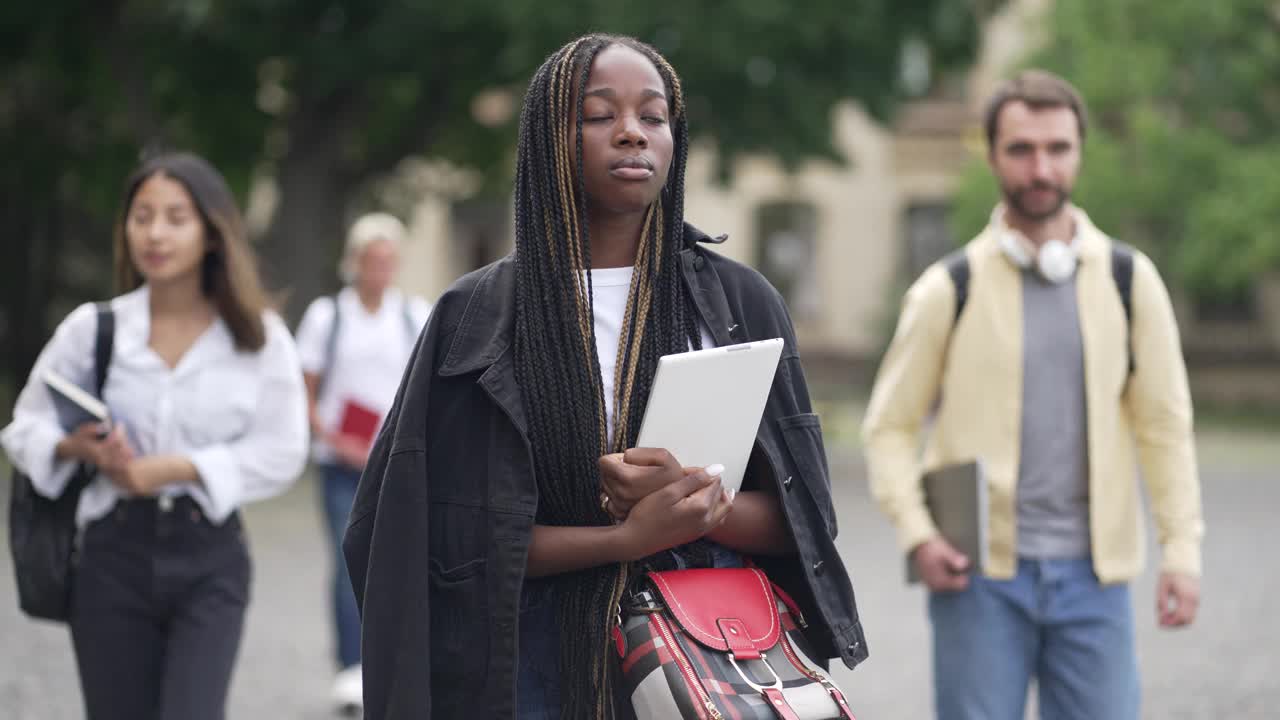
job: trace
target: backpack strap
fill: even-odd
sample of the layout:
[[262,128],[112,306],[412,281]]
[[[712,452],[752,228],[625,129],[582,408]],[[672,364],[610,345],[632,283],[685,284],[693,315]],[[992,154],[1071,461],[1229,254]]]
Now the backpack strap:
[[[1128,360],[1128,370],[1131,375],[1136,367],[1132,345],[1132,284],[1134,260],[1134,250],[1132,246],[1113,240],[1111,250],[1111,268],[1114,282],[1122,304],[1126,321],[1126,344]],[[963,247],[952,252],[943,258],[943,262],[953,283],[956,298],[953,325],[957,322],[967,302],[970,277],[970,266]]]
[[[970,276],[970,266],[964,246],[947,254],[942,260],[953,285],[955,296],[955,307],[952,324],[946,339],[946,355],[944,355],[944,365],[949,354],[954,337],[955,328],[967,302],[968,296]],[[940,395],[935,399],[935,403],[940,400]]]
[[325,369],[326,373],[331,370],[336,356],[336,352],[342,315],[341,315],[339,299],[337,293],[330,298],[333,305],[334,312],[329,334],[326,342],[325,361]]
[[[101,400],[113,353],[115,322],[115,316],[109,302],[100,302],[96,304],[97,319],[94,349],[94,380],[97,397]],[[93,480],[96,474],[96,469],[90,469],[87,465],[82,463],[63,492],[63,496],[78,496]]]
[[1135,363],[1132,345],[1132,285],[1134,258],[1133,247],[1113,240],[1111,250],[1111,266],[1113,278],[1124,310],[1126,321],[1126,344],[1128,359],[1128,370],[1131,375],[1135,368]]
[[114,313],[109,302],[101,302],[96,304],[97,312],[97,324],[94,349],[94,376],[96,393],[100,398],[106,381],[113,351],[115,324]]
[[417,338],[418,333],[418,329],[411,310],[411,297],[407,294],[402,294],[402,310],[404,325],[411,350]]
[[953,318],[953,325],[957,321],[967,302],[970,276],[970,268],[965,248],[962,247],[949,253],[943,260],[945,266],[954,286],[955,294],[955,310]]
[[324,368],[320,375],[316,390],[317,401],[322,392],[328,376],[332,370],[336,356],[337,344],[341,322],[341,316],[339,298],[338,293],[330,297],[333,307],[333,317],[325,348],[325,361]]

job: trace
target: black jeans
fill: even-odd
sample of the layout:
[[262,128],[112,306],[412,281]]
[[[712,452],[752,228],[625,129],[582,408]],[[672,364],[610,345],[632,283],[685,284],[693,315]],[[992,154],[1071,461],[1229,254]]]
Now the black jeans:
[[238,514],[217,527],[204,517],[197,504],[185,496],[171,500],[135,499],[120,501],[110,514],[88,525],[83,534],[74,576],[70,625],[88,720],[222,720],[248,599],[251,567]]

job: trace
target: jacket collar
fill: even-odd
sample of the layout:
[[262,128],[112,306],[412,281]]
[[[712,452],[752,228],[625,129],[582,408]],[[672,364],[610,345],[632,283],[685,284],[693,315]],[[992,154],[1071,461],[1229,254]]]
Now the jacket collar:
[[507,350],[513,338],[515,293],[515,257],[513,253],[502,258],[485,269],[469,297],[446,357],[438,372],[444,376],[454,376],[476,371],[494,364]]
[[[485,269],[470,296],[439,373],[444,376],[456,376],[484,369],[498,362],[511,346],[514,335],[515,286],[515,256],[513,252]],[[726,240],[727,236],[712,237],[685,222],[684,229],[684,246],[680,252],[682,273],[704,322],[718,345],[732,344],[734,330],[726,296],[717,274],[697,248],[698,243],[720,244]]]

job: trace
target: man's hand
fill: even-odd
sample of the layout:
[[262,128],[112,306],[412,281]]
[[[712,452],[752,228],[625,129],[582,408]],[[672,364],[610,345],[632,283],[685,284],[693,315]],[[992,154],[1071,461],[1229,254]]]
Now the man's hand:
[[912,552],[912,559],[925,585],[933,592],[961,591],[968,587],[969,579],[967,573],[970,567],[969,559],[939,535],[918,545]]
[[1191,624],[1194,620],[1198,610],[1200,591],[1199,579],[1189,575],[1167,571],[1160,574],[1157,587],[1156,608],[1159,626],[1163,628],[1180,628]]

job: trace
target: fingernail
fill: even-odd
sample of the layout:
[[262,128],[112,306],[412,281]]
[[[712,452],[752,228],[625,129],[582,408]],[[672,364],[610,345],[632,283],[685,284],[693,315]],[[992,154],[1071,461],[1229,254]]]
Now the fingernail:
[[709,476],[714,477],[720,476],[724,472],[725,468],[722,464],[713,464],[705,467],[705,471]]
[[735,489],[731,489],[728,491],[728,495],[731,502],[733,501],[736,496],[737,490]]

